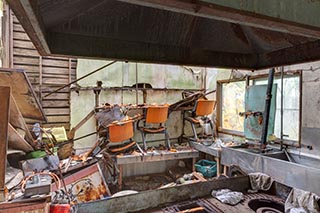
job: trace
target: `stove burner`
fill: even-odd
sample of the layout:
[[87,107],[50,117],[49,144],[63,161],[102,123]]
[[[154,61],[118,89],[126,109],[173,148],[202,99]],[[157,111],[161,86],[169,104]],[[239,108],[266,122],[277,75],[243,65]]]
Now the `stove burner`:
[[271,200],[263,199],[254,199],[250,201],[249,200],[248,206],[257,213],[280,213],[284,212],[284,205],[275,201]]
[[176,204],[162,209],[163,212],[168,213],[186,212],[201,213],[223,213],[223,211],[222,211],[218,208],[205,199],[197,199],[199,200],[188,201]]
[[282,213],[282,211],[280,211],[274,208],[268,207],[261,207],[257,209],[256,212],[257,213]]

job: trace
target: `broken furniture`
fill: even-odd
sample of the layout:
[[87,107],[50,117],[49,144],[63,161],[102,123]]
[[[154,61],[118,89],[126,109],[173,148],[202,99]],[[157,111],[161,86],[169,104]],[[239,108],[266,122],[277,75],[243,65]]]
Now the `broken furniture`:
[[[139,145],[132,139],[134,135],[133,125],[134,121],[132,120],[127,120],[129,121],[117,122],[112,122],[114,123],[108,125],[108,132],[107,141],[110,142],[108,152],[113,153],[111,154],[116,154],[120,152],[124,152],[137,146],[140,151],[143,152]],[[116,147],[111,145],[118,144],[121,143],[121,145]],[[123,144],[124,141],[129,141],[129,143],[127,143]]]
[[164,151],[160,150],[156,150],[151,153],[147,153],[143,155],[142,154],[136,155],[117,155],[115,161],[116,163],[119,167],[119,174],[118,181],[119,187],[121,190],[122,186],[123,166],[125,165],[149,162],[166,161],[170,160],[187,159],[192,159],[192,171],[195,171],[194,165],[196,161],[196,158],[200,157],[199,156],[199,152],[195,150],[190,149],[188,150],[184,150],[173,152]]
[[[69,175],[66,175],[64,179],[64,183],[66,187],[69,198],[72,202],[79,203],[97,200],[99,200],[107,196],[111,196],[108,186],[102,173],[103,168],[98,163],[94,163],[94,164],[77,171]],[[57,188],[55,184],[51,184],[52,191],[56,191],[55,197],[58,199],[56,201],[54,197],[53,203],[59,200],[58,197],[61,196],[61,189]]]
[[[275,193],[266,193],[262,192],[251,194],[246,193],[246,190],[250,188],[250,184],[248,176],[241,176],[224,179],[221,179],[209,181],[200,181],[192,184],[178,185],[171,187],[145,191],[134,194],[102,200],[95,202],[77,204],[78,211],[79,213],[84,212],[135,212],[139,211],[142,212],[181,212],[184,210],[200,206],[206,208],[204,212],[254,212],[250,207],[249,203],[257,199],[263,199],[271,202],[284,203],[284,197],[275,196],[280,191],[284,192],[283,188],[281,188],[275,183],[273,188]],[[244,192],[244,201],[234,206],[223,204],[211,196],[212,190],[218,190],[221,189],[229,189],[233,191]],[[207,209],[208,205],[216,207],[212,209]],[[180,205],[181,203],[188,204],[184,206]],[[201,199],[203,202],[199,202]]]
[[[184,119],[189,122],[190,122],[192,128],[193,134],[193,138],[189,139],[192,140],[196,142],[200,142],[200,140],[197,134],[196,130],[195,125],[204,125],[209,124],[211,129],[212,137],[212,143],[214,139],[214,133],[213,124],[212,120],[207,116],[211,114],[212,114],[215,107],[215,103],[217,103],[213,100],[210,100],[200,99],[198,100],[197,100],[194,107],[191,112],[191,116],[185,117]],[[203,121],[203,124],[201,124],[201,121]]]
[[[147,151],[147,146],[146,135],[149,134],[164,134],[167,148],[169,150],[171,146],[169,136],[167,132],[167,127],[166,129],[165,122],[167,121],[168,117],[168,106],[148,106],[146,110],[145,117],[144,119],[139,120],[138,125],[137,125],[141,133],[144,146],[144,150]],[[143,121],[143,126],[139,126],[139,122]]]

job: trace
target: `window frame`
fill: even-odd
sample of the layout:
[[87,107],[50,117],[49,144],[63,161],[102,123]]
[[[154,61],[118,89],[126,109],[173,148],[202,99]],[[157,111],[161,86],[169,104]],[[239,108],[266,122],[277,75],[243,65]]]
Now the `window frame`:
[[[244,132],[235,130],[222,128],[222,99],[223,93],[222,89],[223,85],[228,83],[244,81],[246,86],[250,86],[251,80],[255,80],[264,79],[268,78],[268,74],[257,74],[259,75],[250,76],[246,76],[246,78],[242,79],[232,79],[218,80],[217,83],[217,99],[218,101],[216,111],[216,116],[217,120],[216,121],[218,134],[223,134],[236,136],[245,138],[244,137]],[[297,141],[288,139],[283,139],[283,144],[291,146],[300,147],[301,147],[301,136],[302,120],[301,122],[302,116],[302,83],[303,81],[302,76],[302,72],[301,70],[298,70],[294,71],[285,71],[284,74],[284,79],[286,76],[291,77],[295,77],[295,76],[299,77],[299,127],[298,132],[299,136]],[[281,73],[276,71],[275,76],[276,77],[280,77]],[[277,138],[276,143],[280,143],[280,138]]]

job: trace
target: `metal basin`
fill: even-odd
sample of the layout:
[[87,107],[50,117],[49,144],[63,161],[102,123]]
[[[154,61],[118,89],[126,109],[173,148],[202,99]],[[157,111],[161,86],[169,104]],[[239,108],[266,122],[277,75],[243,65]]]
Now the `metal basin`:
[[284,211],[284,205],[275,201],[264,199],[254,199],[250,201],[249,200],[248,206],[254,211],[258,213],[268,212],[269,213],[283,213]]
[[320,160],[300,155],[292,154],[287,154],[283,152],[274,152],[263,154],[259,154],[251,152],[245,149],[226,148],[222,148],[221,159],[221,164],[229,166],[232,165],[238,165],[241,169],[247,173],[257,172],[261,172],[272,176],[275,180],[288,186],[316,193],[318,195],[320,195],[320,186],[319,182],[320,172]]
[[320,161],[319,159],[311,158],[306,156],[289,153],[281,152],[275,152],[277,153],[272,153],[262,154],[265,156],[282,160],[298,164],[314,168],[316,168],[320,169]]

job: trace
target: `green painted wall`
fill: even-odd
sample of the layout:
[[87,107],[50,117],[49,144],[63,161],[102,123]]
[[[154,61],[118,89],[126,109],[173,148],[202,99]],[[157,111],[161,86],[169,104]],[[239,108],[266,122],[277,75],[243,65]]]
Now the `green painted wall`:
[[[217,69],[210,69],[195,67],[189,67],[185,68],[181,66],[165,65],[154,64],[117,62],[117,63],[98,72],[78,82],[81,87],[91,87],[95,86],[97,81],[103,81],[103,87],[119,87],[126,86],[130,87],[136,83],[136,69],[138,73],[138,83],[147,83],[151,84],[153,88],[161,88],[182,89],[178,91],[166,90],[147,90],[147,104],[155,103],[162,104],[167,103],[171,104],[182,99],[181,93],[183,89],[202,89],[205,84],[208,90],[216,89]],[[81,90],[78,95],[76,92],[71,92],[71,127],[73,127],[94,108],[95,100],[93,91],[89,90]],[[100,98],[101,103],[120,104],[136,103],[136,92],[134,87],[132,90],[126,91],[111,89],[101,91]],[[77,67],[77,78],[78,78],[110,62],[111,61],[93,60],[79,59]],[[175,112],[170,115],[167,125],[170,137],[174,138],[180,136],[182,129],[182,118],[180,112]],[[95,131],[95,119],[92,118],[88,123],[77,131],[76,137],[84,135]],[[74,147],[79,148],[91,147],[97,139],[94,135],[85,139],[76,142]],[[149,140],[163,139],[163,135],[148,135]],[[140,105],[143,101],[143,96],[142,91],[138,91],[138,102]],[[192,131],[187,124],[185,131],[190,135]],[[138,141],[142,140],[138,132],[134,138]],[[215,99],[215,93],[208,98]],[[205,72],[207,72],[207,77],[205,80]]]

